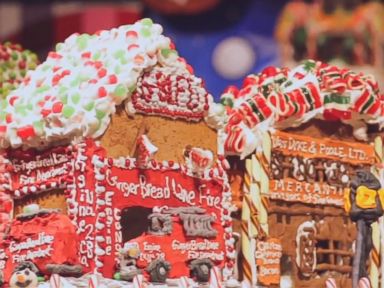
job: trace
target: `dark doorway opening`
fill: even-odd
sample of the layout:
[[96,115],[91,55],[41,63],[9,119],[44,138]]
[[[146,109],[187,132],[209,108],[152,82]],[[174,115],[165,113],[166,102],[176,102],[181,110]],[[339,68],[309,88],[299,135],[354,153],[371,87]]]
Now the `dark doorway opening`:
[[130,240],[139,236],[148,231],[149,223],[148,217],[152,212],[152,208],[148,208],[140,206],[135,206],[127,208],[122,210],[121,219],[122,234],[123,242],[124,243]]

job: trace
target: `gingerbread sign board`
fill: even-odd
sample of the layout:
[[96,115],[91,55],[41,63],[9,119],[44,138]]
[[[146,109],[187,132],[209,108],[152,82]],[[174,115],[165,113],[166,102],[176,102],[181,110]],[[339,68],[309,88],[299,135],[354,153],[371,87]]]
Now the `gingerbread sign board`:
[[355,143],[350,143],[328,139],[318,139],[276,131],[272,136],[271,178],[269,184],[270,188],[269,197],[272,199],[312,204],[344,206],[344,190],[348,185],[353,170],[373,165],[375,161],[374,147],[370,145]]
[[264,241],[260,241],[262,240],[256,242],[256,248],[254,256],[256,261],[258,272],[258,280],[260,284],[267,285],[278,285],[280,282],[280,261],[282,254],[282,246],[279,239],[275,238],[268,238]]
[[57,147],[42,153],[36,153],[33,151],[28,151],[24,152],[20,150],[13,152],[9,156],[12,163],[12,191],[14,191],[14,197],[19,198],[27,194],[58,187],[65,182],[65,178],[68,173],[72,156],[71,146],[66,147]]
[[[208,258],[218,265],[224,264],[226,259],[225,254],[226,248],[224,238],[224,215],[228,215],[228,211],[223,208],[224,200],[223,196],[224,184],[219,178],[204,177],[200,178],[185,172],[179,164],[169,162],[165,163],[151,162],[148,168],[143,169],[136,167],[136,160],[131,158],[111,159],[94,155],[92,161],[95,168],[96,209],[95,238],[105,240],[101,242],[96,241],[96,265],[99,272],[108,277],[112,277],[115,271],[116,263],[116,256],[128,242],[137,245],[141,253],[138,265],[144,267],[159,257],[171,262],[172,268],[170,277],[177,277],[188,274],[187,261],[199,258]],[[126,211],[139,208],[147,212],[145,219],[138,219],[142,213],[134,213],[126,219]],[[125,236],[138,226],[146,226],[137,235]]]

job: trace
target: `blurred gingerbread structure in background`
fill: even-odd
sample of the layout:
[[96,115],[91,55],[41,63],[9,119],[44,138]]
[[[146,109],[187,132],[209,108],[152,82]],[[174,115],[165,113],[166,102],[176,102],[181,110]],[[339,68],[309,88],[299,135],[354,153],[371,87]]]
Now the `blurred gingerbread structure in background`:
[[298,61],[308,58],[351,66],[355,69],[374,74],[378,79],[382,79],[383,75],[384,27],[384,6],[381,1],[343,0],[314,0],[310,1],[291,1],[284,8],[276,25],[275,36],[279,44],[281,52],[281,59],[284,66],[291,66]]

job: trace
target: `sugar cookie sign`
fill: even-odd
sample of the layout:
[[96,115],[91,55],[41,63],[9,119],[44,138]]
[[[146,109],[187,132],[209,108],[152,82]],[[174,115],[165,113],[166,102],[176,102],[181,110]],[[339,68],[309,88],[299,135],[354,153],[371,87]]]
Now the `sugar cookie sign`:
[[365,144],[344,142],[326,138],[316,139],[300,135],[291,134],[279,131],[272,134],[272,151],[270,168],[271,168],[268,197],[271,199],[320,205],[332,205],[340,207],[344,205],[344,189],[348,187],[351,178],[355,170],[374,165],[375,161],[374,146]]
[[256,261],[258,272],[258,280],[261,284],[265,285],[280,284],[280,261],[282,254],[282,247],[279,239],[273,238],[269,238],[264,241],[256,241],[256,248],[254,257]]

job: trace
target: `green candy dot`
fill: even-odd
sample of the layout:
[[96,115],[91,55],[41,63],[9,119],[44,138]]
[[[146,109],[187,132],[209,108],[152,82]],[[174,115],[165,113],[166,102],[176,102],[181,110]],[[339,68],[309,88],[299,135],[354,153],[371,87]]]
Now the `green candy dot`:
[[43,131],[44,125],[42,121],[35,121],[34,123],[33,121],[33,126],[38,133],[42,133]]
[[45,85],[43,86],[42,86],[36,89],[36,92],[39,94],[44,92],[50,90],[50,86],[46,85]]
[[32,103],[28,103],[30,104],[27,104],[26,108],[31,111],[32,110],[34,109],[34,105],[33,107]]
[[151,36],[151,32],[150,29],[143,27],[140,32],[143,37],[149,37]]
[[133,93],[136,89],[136,84],[134,84],[128,88],[129,93]]
[[62,94],[64,95],[61,95],[60,99],[61,101],[64,105],[68,103],[68,95],[66,94]]
[[127,92],[127,88],[123,84],[119,84],[115,89],[114,91],[114,95],[118,96],[119,97],[124,97],[126,96],[128,91]]
[[38,282],[45,282],[45,278],[42,276],[38,276],[37,278]]
[[101,56],[101,52],[99,51],[95,53],[94,54],[92,57],[92,59],[97,61],[98,60],[99,60]]
[[4,121],[6,117],[6,113],[4,112],[0,112],[0,121]]
[[88,43],[89,35],[85,34],[78,36],[77,40],[76,38],[76,43],[79,49],[79,50],[83,50],[87,47]]
[[145,26],[150,27],[153,25],[153,21],[149,18],[145,18],[141,20],[141,24]]
[[73,104],[78,104],[80,101],[80,97],[81,97],[79,93],[76,93],[71,96],[71,101],[72,99]]
[[58,51],[62,49],[63,47],[63,43],[57,43],[55,47],[56,51]]
[[121,280],[121,276],[120,272],[116,272],[113,277],[115,280]]
[[94,105],[94,102],[90,102],[84,106],[84,109],[88,111],[91,111],[94,107],[95,103]]
[[52,68],[50,67],[52,66],[45,64],[43,64],[41,67],[42,71],[44,72]]
[[75,113],[75,109],[71,106],[66,105],[63,109],[62,113],[64,117],[69,118]]
[[96,118],[99,120],[103,119],[106,115],[107,114],[103,111],[98,109],[96,109]]
[[120,74],[121,72],[121,67],[120,66],[116,66],[114,69],[115,74]]
[[161,52],[162,56],[167,57],[170,55],[172,50],[170,49],[162,49]]
[[121,58],[125,55],[125,51],[123,50],[117,50],[113,55],[114,58]]

